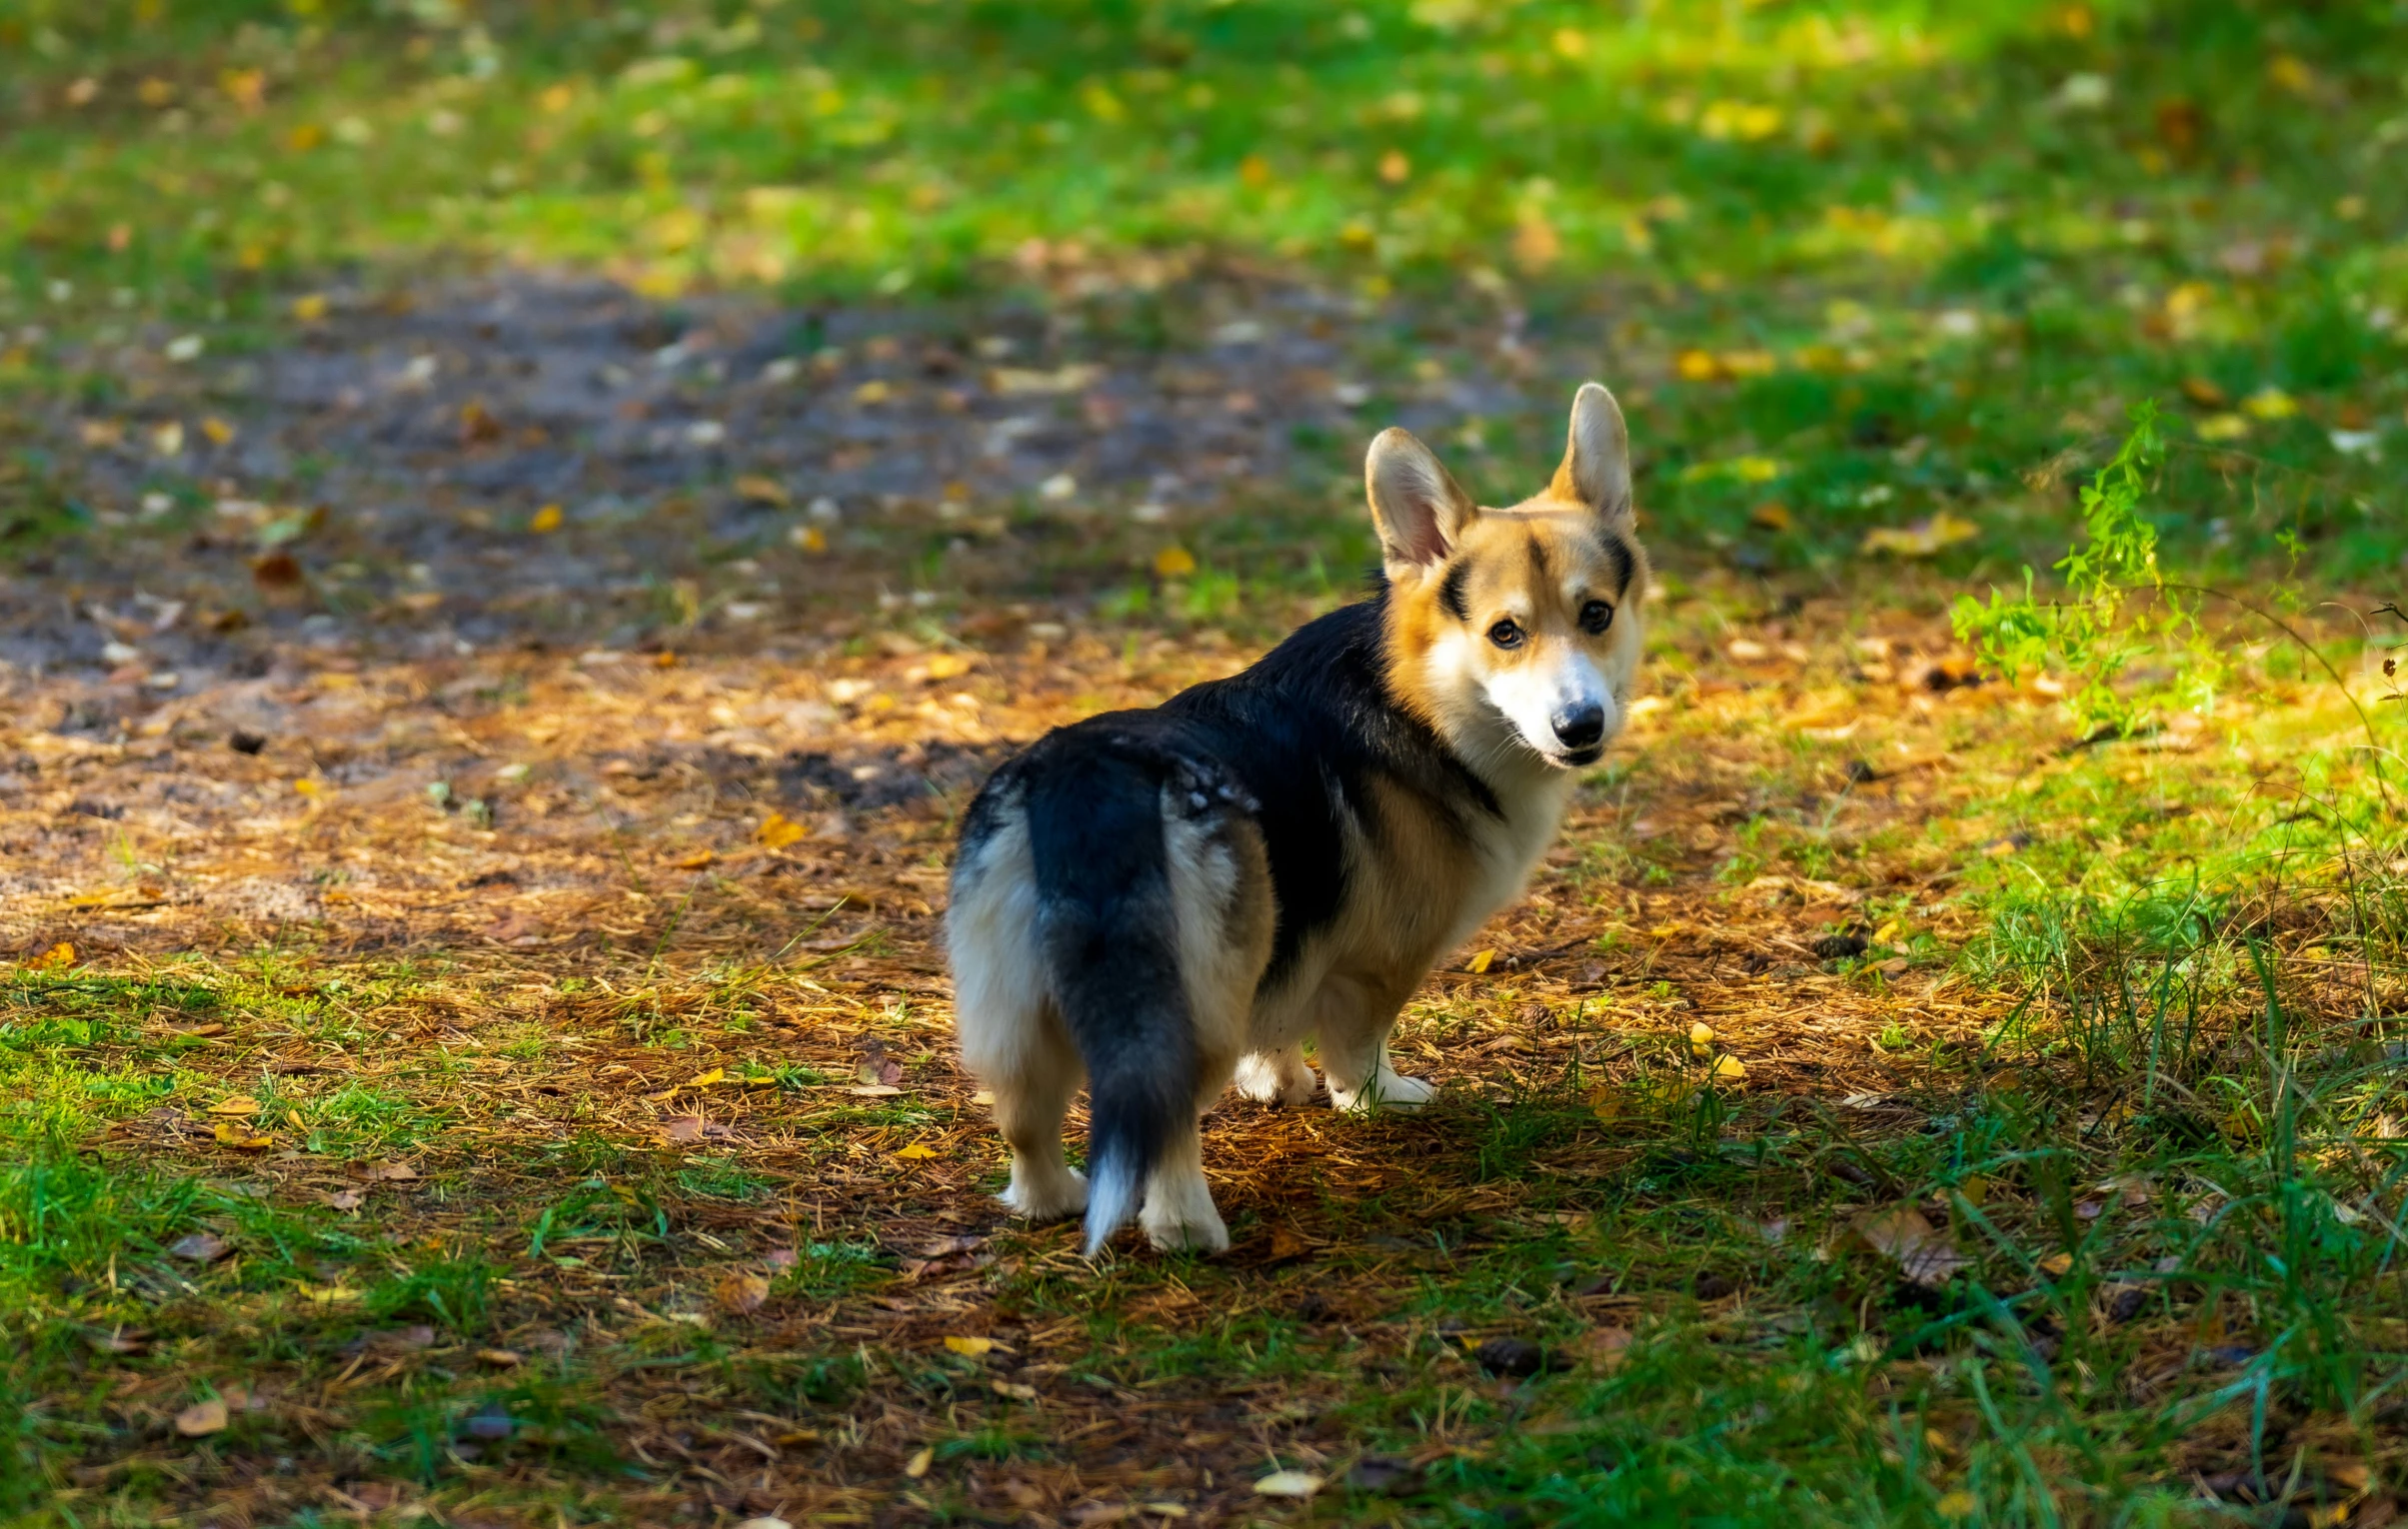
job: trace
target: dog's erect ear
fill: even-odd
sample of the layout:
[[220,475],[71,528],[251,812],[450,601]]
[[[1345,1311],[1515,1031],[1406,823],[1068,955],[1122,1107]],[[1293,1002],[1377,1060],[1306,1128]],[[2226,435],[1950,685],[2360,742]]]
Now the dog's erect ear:
[[1583,503],[1608,523],[1627,526],[1631,519],[1631,483],[1626,426],[1616,401],[1604,387],[1593,382],[1583,384],[1574,397],[1570,419],[1567,452],[1549,488],[1554,497]]
[[1424,443],[1400,428],[1389,428],[1374,439],[1367,454],[1365,472],[1367,496],[1382,546],[1383,563],[1390,579],[1397,579],[1440,562],[1477,509]]

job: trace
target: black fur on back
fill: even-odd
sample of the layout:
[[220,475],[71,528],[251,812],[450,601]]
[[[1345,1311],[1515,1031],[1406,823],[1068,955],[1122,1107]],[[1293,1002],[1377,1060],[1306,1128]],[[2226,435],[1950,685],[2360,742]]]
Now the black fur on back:
[[1343,822],[1349,815],[1376,832],[1372,781],[1379,776],[1426,798],[1470,833],[1474,816],[1501,817],[1498,800],[1427,726],[1398,707],[1386,692],[1383,643],[1386,590],[1339,610],[1303,626],[1253,666],[1234,677],[1198,685],[1154,709],[1108,713],[1051,733],[995,772],[965,821],[965,844],[983,836],[986,802],[1011,783],[1031,787],[1098,755],[1120,759],[1161,786],[1179,770],[1231,778],[1252,801],[1266,847],[1277,910],[1273,952],[1262,986],[1275,987],[1288,973],[1306,938],[1335,917],[1344,897]]

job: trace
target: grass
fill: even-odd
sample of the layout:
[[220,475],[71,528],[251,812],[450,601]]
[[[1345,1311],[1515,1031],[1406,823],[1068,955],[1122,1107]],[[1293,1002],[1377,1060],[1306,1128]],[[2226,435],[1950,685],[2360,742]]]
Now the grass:
[[[2342,580],[2393,568],[2406,545],[2383,449],[2402,427],[2408,269],[2384,234],[2403,212],[2385,166],[2401,136],[2403,44],[2377,7],[2305,13],[2233,3],[1655,7],[1622,16],[1575,4],[1317,6],[1270,0],[1079,5],[920,0],[876,24],[848,5],[371,7],[114,1],[22,8],[7,23],[19,65],[0,241],[21,333],[7,365],[19,388],[105,395],[116,385],[55,364],[52,332],[244,352],[308,325],[328,293],[433,259],[594,266],[666,302],[711,289],[769,288],[802,305],[857,294],[903,307],[1004,291],[1065,302],[1093,332],[1156,348],[1205,339],[1210,307],[1180,296],[1193,273],[1248,263],[1311,271],[1364,304],[1368,413],[1445,380],[1422,332],[1434,307],[1502,342],[1593,336],[1651,442],[1641,486],[1652,513],[1745,570],[1833,570],[1868,532],[1949,515],[1978,533],[1945,557],[1978,582],[2056,544],[2064,471],[2115,433],[2136,397],[2180,400],[2170,536],[2188,557],[2242,569],[2284,553]],[[1458,424],[1468,477],[1489,491],[1552,436],[1553,421],[1512,410]],[[20,539],[77,524],[73,484],[22,494]],[[790,345],[804,359],[827,343],[806,305]],[[1342,473],[1352,444],[1298,429]]]

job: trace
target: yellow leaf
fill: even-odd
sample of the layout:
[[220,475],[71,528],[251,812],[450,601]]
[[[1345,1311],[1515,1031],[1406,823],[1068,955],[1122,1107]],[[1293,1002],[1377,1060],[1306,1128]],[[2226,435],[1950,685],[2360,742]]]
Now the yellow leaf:
[[771,1292],[771,1280],[759,1273],[740,1272],[732,1273],[721,1280],[715,1288],[715,1298],[722,1307],[737,1314],[749,1314],[758,1310],[767,1302]]
[[302,1281],[295,1287],[306,1300],[323,1305],[336,1305],[358,1300],[362,1292],[355,1288],[338,1284],[315,1286]]
[[1709,1056],[1716,1033],[1709,1025],[1701,1021],[1692,1023],[1688,1039],[1692,1053],[1701,1061]]
[[223,1431],[229,1426],[229,1412],[226,1402],[221,1399],[212,1399],[181,1410],[174,1421],[178,1433],[187,1437],[199,1437]]
[[262,1150],[274,1144],[272,1136],[254,1133],[252,1129],[231,1120],[220,1120],[214,1128],[215,1139],[222,1144],[244,1150]]
[[24,963],[31,969],[50,970],[64,969],[73,965],[77,958],[75,948],[71,943],[62,941],[54,944]]
[[2279,388],[2269,386],[2259,390],[2243,402],[2242,408],[2250,415],[2262,421],[2273,421],[2291,417],[2299,414],[2299,406],[2294,398]]
[[945,1347],[955,1353],[971,1357],[981,1357],[994,1350],[995,1344],[991,1338],[980,1336],[947,1336],[944,1340]]
[[226,1098],[211,1107],[208,1112],[212,1114],[242,1116],[256,1115],[262,1107],[259,1101],[251,1096],[238,1094]]
[[1166,579],[1182,578],[1194,574],[1199,566],[1193,555],[1182,546],[1174,544],[1158,552],[1153,563],[1155,574]]
[[1492,947],[1475,953],[1465,963],[1465,970],[1474,974],[1481,974],[1488,970],[1496,953]]
[[2062,1276],[2071,1269],[2073,1260],[2069,1252],[2060,1251],[2040,1259],[2037,1266],[2043,1272],[2053,1277]]
[[905,1473],[908,1478],[917,1480],[926,1477],[933,1464],[934,1454],[933,1447],[923,1447],[910,1457],[905,1466]]
[[924,1143],[916,1142],[899,1150],[894,1154],[897,1158],[907,1160],[920,1160],[933,1159],[939,1155],[937,1151]]
[[1962,1489],[1956,1489],[1942,1495],[1934,1505],[1935,1510],[1942,1518],[1959,1519],[1971,1517],[1978,1510],[1978,1503],[1971,1493]]
[[787,489],[774,479],[759,475],[746,475],[738,478],[733,485],[740,496],[750,501],[783,507],[792,501]]
[[857,405],[872,406],[885,402],[893,396],[894,390],[890,384],[882,380],[873,379],[862,384],[854,390],[853,400]]
[[1241,160],[1238,168],[1239,178],[1246,186],[1257,190],[1267,186],[1273,178],[1273,173],[1266,159],[1261,154],[1249,154]]
[[563,510],[559,504],[547,504],[539,509],[529,522],[529,531],[538,534],[548,534],[559,530],[563,522]]
[[815,525],[803,525],[792,528],[789,534],[789,541],[801,551],[812,554],[822,554],[828,550],[828,542],[824,529]]
[[298,322],[315,323],[324,320],[329,310],[328,299],[322,294],[307,294],[295,299],[291,306],[292,315]]
[[1324,1477],[1311,1473],[1292,1470],[1281,1470],[1259,1479],[1253,1484],[1257,1495],[1280,1498],[1307,1499],[1318,1493],[1327,1484]]
[[1901,558],[1914,559],[1931,557],[1948,547],[1977,537],[1981,530],[1974,522],[1947,512],[1940,512],[1925,520],[1904,528],[1882,527],[1868,532],[1860,547],[1861,556],[1888,553]]
[[2212,415],[2199,421],[2196,428],[2201,441],[2222,442],[2240,439],[2248,434],[2250,428],[2248,420],[2241,414],[2228,412]]
[[1750,523],[1762,529],[1778,533],[1788,531],[1793,523],[1792,515],[1787,506],[1777,501],[1767,501],[1752,507],[1749,517]]
[[1716,1058],[1709,1071],[1709,1077],[1713,1082],[1734,1083],[1743,1080],[1746,1074],[1744,1064],[1736,1057],[1726,1054]]
[[236,427],[221,418],[212,416],[204,418],[201,425],[202,432],[214,445],[222,447],[231,444],[237,434]]
[[715,1067],[698,1075],[691,1080],[690,1086],[699,1087],[709,1087],[725,1081],[726,1076],[724,1068]]
[[313,798],[320,796],[324,789],[321,783],[312,778],[297,778],[293,783],[293,787],[298,794]]
[[539,94],[538,103],[546,112],[556,114],[565,110],[574,102],[575,94],[573,87],[566,83],[556,83]]
[[701,869],[713,863],[716,854],[708,847],[691,852],[674,862],[676,868],[687,869]]
[[805,838],[807,830],[800,824],[787,817],[781,812],[773,811],[756,829],[755,836],[758,841],[772,849],[782,848]]
[[942,681],[958,678],[968,673],[972,667],[972,661],[968,656],[957,654],[941,654],[931,658],[926,669],[930,679]]

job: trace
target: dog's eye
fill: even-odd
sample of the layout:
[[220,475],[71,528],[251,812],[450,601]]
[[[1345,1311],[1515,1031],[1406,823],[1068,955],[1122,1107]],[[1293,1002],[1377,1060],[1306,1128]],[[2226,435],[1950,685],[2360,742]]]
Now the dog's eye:
[[1613,608],[1605,602],[1592,600],[1583,605],[1579,618],[1582,629],[1592,635],[1602,634],[1609,628],[1614,614]]
[[1514,649],[1523,642],[1523,632],[1514,621],[1508,619],[1499,621],[1489,629],[1487,636],[1494,645],[1501,649]]

